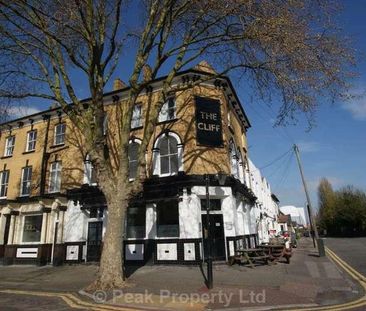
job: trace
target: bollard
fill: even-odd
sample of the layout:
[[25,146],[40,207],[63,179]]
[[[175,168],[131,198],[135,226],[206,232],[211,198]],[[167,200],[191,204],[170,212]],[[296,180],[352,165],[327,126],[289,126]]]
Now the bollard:
[[324,240],[322,238],[318,238],[317,240],[316,238],[318,249],[319,257],[324,257],[325,255]]

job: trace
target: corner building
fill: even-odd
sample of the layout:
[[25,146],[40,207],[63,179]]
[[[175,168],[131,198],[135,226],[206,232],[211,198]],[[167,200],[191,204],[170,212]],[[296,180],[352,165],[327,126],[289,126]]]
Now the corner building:
[[[158,124],[146,151],[148,179],[144,183],[144,191],[131,201],[128,210],[124,246],[126,263],[145,263],[149,261],[156,263],[196,264],[204,259],[206,242],[206,182],[209,190],[211,214],[210,218],[214,260],[227,260],[238,247],[254,247],[259,243],[258,234],[259,214],[257,198],[252,189],[246,135],[250,124],[229,79],[225,77],[208,80],[195,87],[191,82],[210,77],[210,72],[199,66],[176,75],[173,84],[183,86],[183,90],[171,95],[160,111]],[[83,135],[74,128],[66,115],[58,107],[13,121],[1,125],[0,150],[0,257],[4,264],[34,263],[59,265],[65,263],[92,262],[100,259],[105,229],[108,224],[108,211],[104,197],[97,185],[90,158],[83,148]],[[129,159],[130,179],[135,178],[137,153],[142,137],[146,103],[148,99],[154,101],[161,90],[163,78],[151,82],[149,89],[142,93],[135,106],[131,125]],[[104,99],[107,115],[105,122],[105,130],[111,150],[118,147],[115,125],[129,89],[116,81],[113,91],[105,94]]]

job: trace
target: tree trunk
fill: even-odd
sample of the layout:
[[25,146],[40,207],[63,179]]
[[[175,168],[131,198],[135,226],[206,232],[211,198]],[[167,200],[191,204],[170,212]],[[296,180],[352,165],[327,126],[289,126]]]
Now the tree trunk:
[[114,193],[110,195],[104,193],[107,201],[108,217],[106,227],[106,232],[104,236],[103,247],[99,270],[96,281],[88,287],[88,290],[103,289],[109,289],[125,287],[126,283],[124,279],[124,272],[123,265],[124,261],[123,242],[125,218],[126,211],[128,204],[128,194],[122,191],[119,193]]

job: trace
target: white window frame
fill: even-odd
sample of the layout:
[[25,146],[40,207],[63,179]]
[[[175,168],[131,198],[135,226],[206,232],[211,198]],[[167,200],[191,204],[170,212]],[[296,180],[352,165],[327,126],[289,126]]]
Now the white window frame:
[[4,156],[12,156],[14,152],[15,142],[15,135],[13,135],[6,138],[6,140],[4,154]]
[[[32,172],[32,166],[27,166],[22,168],[22,172],[20,188],[20,196],[30,196],[31,192],[31,188]],[[24,183],[28,184],[26,186],[29,192],[27,193],[23,193],[24,186],[23,188]],[[30,174],[28,171],[28,179],[25,179],[25,174],[26,170],[30,170]]]
[[[61,145],[65,144],[66,127],[66,123],[60,123],[56,125],[55,124],[54,131],[54,145]],[[62,137],[62,142],[57,142],[58,137]],[[64,128],[62,129],[64,130],[59,133],[58,132],[58,128],[62,127],[60,128]]]
[[[61,177],[62,169],[62,165],[60,161],[56,161],[51,163],[49,177],[49,193],[57,193],[61,191],[61,181],[62,183]],[[56,184],[57,185],[58,183],[58,187],[57,189],[51,188],[51,187]],[[55,177],[53,177],[52,173],[55,173]],[[53,178],[57,180],[53,181]],[[54,166],[55,164],[55,168]]]
[[37,130],[32,130],[27,133],[27,139],[26,148],[26,152],[34,151],[36,146],[37,134]]
[[233,140],[231,140],[229,146],[230,159],[231,167],[231,173],[236,179],[240,179],[239,172],[239,158],[238,158],[236,146]]
[[161,174],[160,157],[160,142],[162,138],[166,135],[170,136],[176,139],[177,143],[178,153],[178,173],[184,171],[183,160],[183,151],[184,147],[180,138],[176,133],[169,131],[168,133],[164,133],[159,136],[156,140],[154,144],[153,151],[153,175],[157,175],[161,177],[163,177],[177,175],[177,173],[171,174]]
[[131,122],[131,129],[135,129],[141,127],[142,127],[142,104],[140,103],[136,103],[133,109],[132,117]]
[[[7,197],[8,188],[9,182],[10,170],[4,170],[0,172],[0,198],[4,199],[5,198]],[[5,172],[7,176],[5,180],[3,180]],[[5,195],[1,196],[1,193],[4,192]],[[4,187],[5,189],[3,192]]]
[[[167,101],[163,104],[159,113],[158,120],[159,122],[163,122],[172,120],[176,119],[176,98],[174,97],[169,97]],[[169,108],[169,103],[173,103],[174,105],[170,107]]]
[[[170,150],[170,145],[168,142],[168,153],[162,156],[160,150],[159,152],[160,170],[160,176],[172,176],[178,174],[179,170],[178,157],[178,141],[176,141],[177,143],[177,151],[173,153]],[[168,159],[169,167],[169,172],[167,173],[161,173],[161,164],[162,158],[166,158]],[[176,156],[177,160],[177,170],[176,172],[172,172],[171,157],[172,156]],[[174,137],[170,136],[164,138],[173,139],[177,140]]]
[[237,153],[238,157],[238,166],[239,171],[238,173],[239,179],[243,185],[244,183],[245,185],[245,166],[241,152],[238,149]]
[[97,184],[97,182],[92,182],[93,171],[94,169],[92,163],[90,159],[90,155],[88,154],[85,159],[84,164],[84,184],[88,184],[94,186],[98,185]]
[[[31,214],[25,215],[21,218],[23,218],[22,224],[21,237],[22,244],[28,244],[30,245],[35,244],[39,244],[41,242],[42,236],[42,228],[44,225],[43,220],[43,216],[44,215],[36,213],[38,214]],[[25,218],[30,216],[41,216],[42,218],[42,223],[40,237],[39,241],[27,242],[23,241],[24,238],[24,234]]]

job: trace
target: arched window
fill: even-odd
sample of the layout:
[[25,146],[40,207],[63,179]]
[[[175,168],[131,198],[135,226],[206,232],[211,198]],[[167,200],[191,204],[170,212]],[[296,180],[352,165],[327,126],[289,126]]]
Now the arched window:
[[178,174],[178,171],[183,171],[183,163],[182,159],[183,153],[183,146],[180,142],[179,136],[172,132],[168,132],[163,134],[159,136],[154,145],[153,153],[154,171],[154,175],[166,176]]
[[97,183],[96,173],[91,161],[90,155],[88,153],[85,158],[84,165],[84,184],[94,185],[98,184]]
[[129,179],[133,179],[136,178],[137,171],[138,165],[138,156],[140,144],[136,141],[132,141],[129,145],[128,155],[129,163]]
[[160,174],[163,175],[172,175],[177,173],[178,171],[178,153],[177,142],[175,138],[171,136],[166,136],[161,139],[159,144],[160,154]]
[[238,175],[241,182],[241,183],[245,184],[245,164],[244,164],[242,155],[240,151],[238,149],[237,153],[238,159]]
[[234,177],[239,179],[239,165],[238,161],[237,150],[233,140],[230,141],[229,149],[230,153],[231,169],[231,173]]

